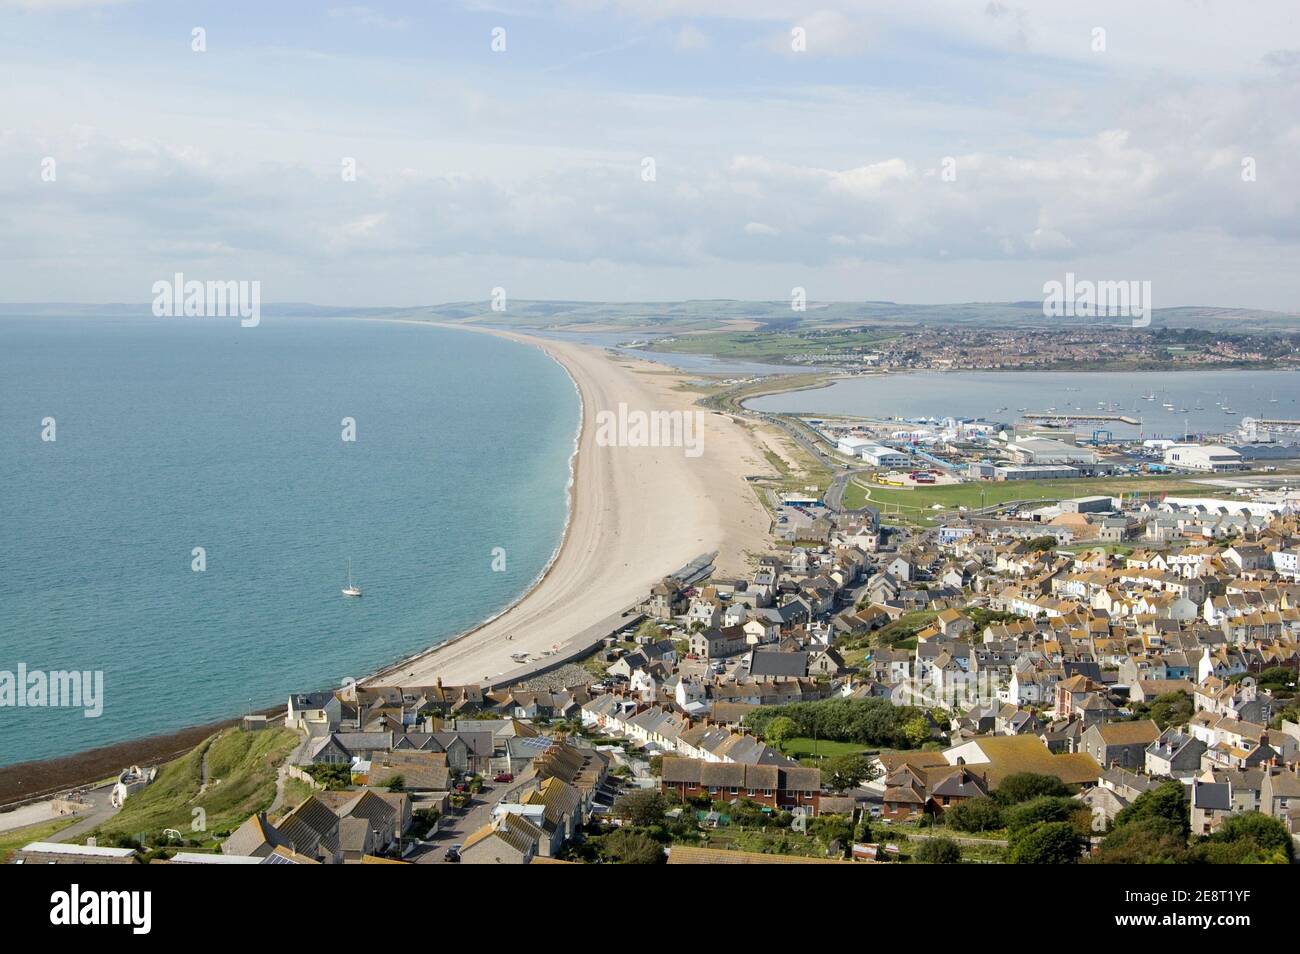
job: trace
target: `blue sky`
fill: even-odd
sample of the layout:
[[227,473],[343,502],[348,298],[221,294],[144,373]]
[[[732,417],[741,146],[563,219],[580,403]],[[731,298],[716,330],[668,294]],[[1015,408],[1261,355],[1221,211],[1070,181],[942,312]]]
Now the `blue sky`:
[[[1152,280],[1155,305],[1212,304],[1299,310],[1300,20],[1286,1],[1239,4],[1192,0],[1003,3],[744,0],[535,0],[513,3],[157,3],[146,0],[0,0],[0,277],[5,301],[147,301],[152,282],[181,270],[191,277],[261,280],[264,298],[366,306],[484,298],[497,285],[516,298],[663,299],[706,297],[784,299],[797,284],[816,300],[968,301],[1038,298],[1044,283],[1070,270],[1086,278]],[[190,49],[193,29],[206,30],[206,52]],[[490,49],[496,27],[505,29],[505,52]],[[340,175],[345,158],[356,160],[355,182]],[[803,30],[805,50],[790,48],[793,29]],[[1254,160],[1255,180],[1241,178],[1244,159]],[[642,178],[644,159],[654,159],[654,181]]]

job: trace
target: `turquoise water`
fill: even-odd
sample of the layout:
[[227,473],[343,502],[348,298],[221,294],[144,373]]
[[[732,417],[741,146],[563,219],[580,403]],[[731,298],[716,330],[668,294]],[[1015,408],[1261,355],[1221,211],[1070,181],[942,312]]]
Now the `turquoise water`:
[[[0,708],[0,764],[56,756],[280,703],[290,691],[335,685],[462,631],[516,599],[543,569],[563,535],[571,452],[579,416],[578,398],[565,372],[538,349],[480,334],[368,321],[264,319],[255,329],[224,319],[0,318],[0,668],[104,670],[104,711],[97,719],[73,709]],[[349,557],[363,599],[341,597]],[[56,418],[57,441],[40,440],[44,417]],[[357,441],[341,440],[343,417],[356,418]],[[505,547],[505,572],[492,571],[492,547]],[[206,548],[206,571],[191,570],[194,547]]]

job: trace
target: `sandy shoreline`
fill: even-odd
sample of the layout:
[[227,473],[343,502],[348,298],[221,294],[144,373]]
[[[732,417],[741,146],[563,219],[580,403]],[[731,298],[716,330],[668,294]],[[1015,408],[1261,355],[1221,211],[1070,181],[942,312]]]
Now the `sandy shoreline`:
[[624,404],[631,410],[696,412],[693,394],[678,389],[686,375],[649,362],[610,355],[601,348],[493,329],[415,322],[494,335],[538,347],[562,365],[576,385],[584,410],[573,466],[569,513],[564,538],[549,568],[519,600],[491,620],[362,681],[370,685],[483,683],[520,673],[510,654],[528,652],[530,666],[547,664],[546,650],[562,655],[582,631],[641,599],[654,582],[705,552],[717,550],[719,574],[746,572],[749,555],[765,549],[770,519],[743,477],[772,471],[745,429],[727,416],[703,411],[703,453],[690,458],[681,447],[599,447],[596,438],[598,415]]
[[[571,644],[577,634],[642,598],[652,583],[705,552],[718,551],[716,565],[719,575],[737,575],[750,569],[751,556],[766,551],[770,518],[744,476],[775,473],[746,428],[727,415],[704,411],[703,454],[687,458],[682,448],[598,447],[595,438],[595,413],[626,403],[630,409],[696,411],[694,394],[679,387],[694,375],[644,360],[611,355],[601,348],[499,330],[404,319],[357,319],[392,321],[497,335],[542,349],[566,370],[579,393],[584,412],[573,458],[568,519],[562,541],[546,570],[510,607],[462,634],[363,679],[361,684],[461,684],[491,681],[503,672],[524,675],[509,654],[529,651],[529,668],[546,666],[542,651]],[[148,738],[138,738],[66,756],[0,767],[0,804],[97,781],[127,765],[164,761],[188,750],[227,722],[188,727]]]

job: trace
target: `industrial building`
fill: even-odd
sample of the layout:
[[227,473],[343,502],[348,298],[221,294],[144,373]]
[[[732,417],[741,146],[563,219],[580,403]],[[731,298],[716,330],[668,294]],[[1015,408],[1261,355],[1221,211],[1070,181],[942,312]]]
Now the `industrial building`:
[[892,448],[879,445],[869,445],[860,450],[860,458],[868,463],[878,467],[904,467],[909,464],[909,456]]
[[1078,468],[1067,466],[1037,465],[996,465],[994,469],[994,479],[998,481],[1017,480],[1030,480],[1076,478],[1081,477],[1081,472]]
[[1081,447],[1063,441],[1038,437],[1018,437],[1007,444],[1007,454],[1015,461],[1022,464],[1047,465],[1096,464],[1099,459],[1098,453],[1093,449]]
[[1109,513],[1116,509],[1114,497],[1097,495],[1070,499],[1060,501],[1059,507],[1062,513]]
[[839,453],[851,457],[858,457],[862,449],[867,447],[874,446],[876,443],[869,439],[852,435],[846,435],[839,439],[836,448]]
[[1246,465],[1239,453],[1231,448],[1220,445],[1178,444],[1165,449],[1164,464],[1180,469],[1207,472],[1227,472],[1245,469]]

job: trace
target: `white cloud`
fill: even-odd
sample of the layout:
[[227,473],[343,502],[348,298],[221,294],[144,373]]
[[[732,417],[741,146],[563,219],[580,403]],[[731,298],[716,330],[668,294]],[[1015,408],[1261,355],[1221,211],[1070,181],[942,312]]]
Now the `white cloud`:
[[712,45],[710,39],[704,32],[694,25],[688,23],[681,27],[677,32],[674,39],[674,48],[680,52],[698,52],[708,50]]

